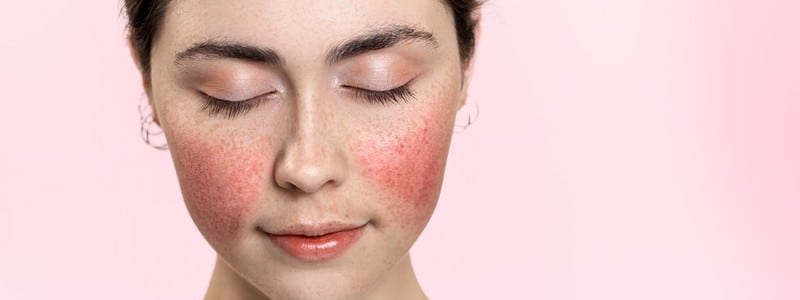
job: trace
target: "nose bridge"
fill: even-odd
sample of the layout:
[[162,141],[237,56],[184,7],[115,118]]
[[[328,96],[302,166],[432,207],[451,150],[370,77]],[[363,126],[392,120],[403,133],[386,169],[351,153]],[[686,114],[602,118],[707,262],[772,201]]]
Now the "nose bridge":
[[330,155],[332,141],[325,141],[332,137],[325,132],[327,128],[323,125],[330,123],[330,117],[327,112],[322,106],[316,96],[309,95],[300,100],[296,101],[295,110],[295,115],[293,127],[293,132],[290,138],[290,146],[294,148],[296,155],[310,159],[306,163],[311,164],[315,161],[319,162]]
[[332,106],[325,102],[324,93],[319,89],[308,88],[296,91],[292,107],[291,130],[281,155],[279,155],[275,165],[275,178],[277,185],[285,189],[295,189],[307,193],[312,193],[330,185],[335,186],[341,184],[345,172],[344,160],[341,156],[337,135],[332,130],[335,117]]

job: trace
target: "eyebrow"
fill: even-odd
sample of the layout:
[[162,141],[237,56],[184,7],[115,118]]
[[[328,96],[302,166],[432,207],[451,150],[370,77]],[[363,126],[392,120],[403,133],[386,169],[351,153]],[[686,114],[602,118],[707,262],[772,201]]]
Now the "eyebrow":
[[329,51],[326,59],[329,64],[333,64],[343,59],[356,56],[366,52],[378,50],[391,47],[402,42],[422,41],[434,48],[439,48],[439,43],[432,33],[406,25],[391,25],[389,26],[380,28],[349,40],[335,47]]
[[269,48],[265,48],[246,44],[219,40],[209,40],[197,43],[177,54],[176,55],[175,64],[180,65],[183,61],[200,58],[230,58],[276,65],[284,65],[285,61],[277,52]]
[[[376,29],[341,43],[328,51],[326,58],[327,64],[333,64],[344,59],[356,56],[368,52],[388,48],[403,42],[421,41],[433,48],[439,48],[439,42],[432,33],[407,25],[391,25]],[[180,65],[186,60],[199,59],[230,58],[275,65],[285,65],[285,60],[273,49],[243,43],[214,39],[196,43],[175,55],[175,64]]]

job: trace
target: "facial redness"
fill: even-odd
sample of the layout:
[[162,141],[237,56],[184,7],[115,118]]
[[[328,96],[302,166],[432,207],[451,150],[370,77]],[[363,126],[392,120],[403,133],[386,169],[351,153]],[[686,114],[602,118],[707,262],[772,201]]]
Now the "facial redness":
[[268,143],[262,142],[245,146],[228,141],[203,137],[178,137],[171,145],[185,202],[193,220],[210,244],[222,247],[230,246],[244,231],[246,224],[257,210],[266,181],[270,168]]
[[389,193],[390,199],[387,204],[393,217],[398,218],[402,225],[415,227],[424,225],[435,207],[440,190],[451,130],[448,130],[442,117],[448,115],[433,111],[405,129],[387,131],[361,132],[354,140],[352,147],[362,172],[370,181]]

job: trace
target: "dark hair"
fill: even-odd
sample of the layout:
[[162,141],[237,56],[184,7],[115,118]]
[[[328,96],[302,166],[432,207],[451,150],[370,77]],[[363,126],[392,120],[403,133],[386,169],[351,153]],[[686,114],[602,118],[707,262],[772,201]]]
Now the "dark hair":
[[[127,28],[131,45],[139,58],[140,69],[144,76],[149,78],[151,52],[153,41],[171,1],[167,0],[125,0],[125,13],[128,19],[128,24]],[[453,14],[459,47],[459,53],[462,61],[467,62],[472,58],[475,46],[475,28],[479,20],[475,12],[483,4],[483,0],[446,0]]]

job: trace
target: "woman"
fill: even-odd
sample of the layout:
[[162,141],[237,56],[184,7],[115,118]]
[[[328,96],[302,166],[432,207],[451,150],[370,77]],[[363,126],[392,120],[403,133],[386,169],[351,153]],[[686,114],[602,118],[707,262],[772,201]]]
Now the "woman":
[[467,95],[478,13],[478,1],[455,0],[353,1],[125,1],[132,55],[142,74],[144,87],[153,109],[153,121],[163,129],[179,179],[185,203],[197,227],[218,255],[206,299],[425,299],[412,270],[408,251],[427,223],[438,199],[456,113],[463,105]]

